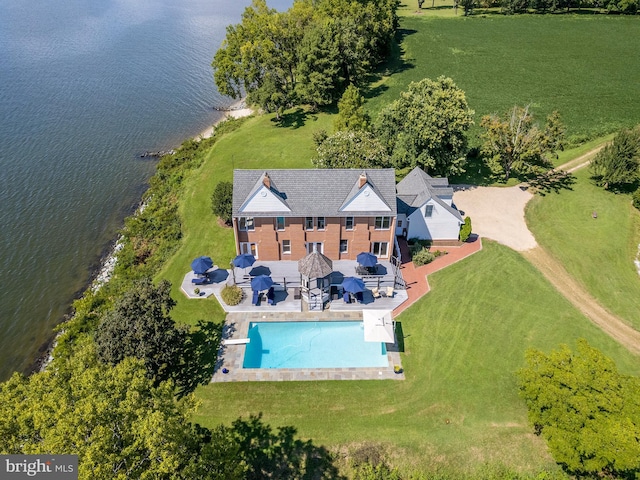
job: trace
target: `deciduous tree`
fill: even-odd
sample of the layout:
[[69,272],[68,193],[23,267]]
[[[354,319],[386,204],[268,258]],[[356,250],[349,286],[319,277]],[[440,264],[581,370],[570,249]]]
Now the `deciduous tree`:
[[135,282],[133,287],[117,300],[113,308],[106,313],[96,332],[96,347],[98,358],[105,363],[115,365],[129,357],[139,358],[143,361],[150,377],[158,382],[178,377],[181,367],[187,333],[186,328],[177,328],[169,313],[175,304],[170,295],[171,284],[165,280],[155,286],[149,277]]
[[318,155],[311,162],[318,168],[381,168],[390,166],[390,160],[383,145],[370,133],[365,131],[340,131],[326,139],[317,149]]
[[620,374],[613,361],[582,339],[578,341],[576,354],[564,346],[548,355],[533,349],[528,350],[526,356],[527,366],[518,372],[520,394],[527,404],[529,420],[537,433],[544,437],[555,460],[570,473],[580,476],[591,475],[602,477],[618,476],[631,479],[640,472],[640,379]]
[[612,142],[604,147],[595,157],[590,166],[592,177],[598,185],[602,186],[606,189],[613,188],[619,188],[628,185],[632,185],[636,183],[640,180],[640,126],[633,130],[624,129],[617,133]]
[[512,173],[526,174],[535,173],[541,173],[552,166],[550,156],[563,147],[564,128],[559,119],[559,115],[555,112],[548,117],[543,130],[535,122],[529,106],[523,107],[515,106],[502,117],[495,114],[484,116],[479,124],[484,128],[482,152],[488,165],[494,174],[503,174],[505,182],[509,179]]
[[449,175],[463,172],[466,160],[467,144],[465,133],[473,123],[473,112],[468,106],[464,92],[456,86],[451,78],[440,77],[436,80],[426,79],[410,84],[407,91],[401,93],[400,98],[382,110],[376,124],[376,130],[378,137],[388,150],[394,165],[398,168],[420,166],[430,174]]
[[227,225],[231,225],[232,214],[233,183],[226,181],[222,181],[217,184],[211,199],[213,213],[222,219]]

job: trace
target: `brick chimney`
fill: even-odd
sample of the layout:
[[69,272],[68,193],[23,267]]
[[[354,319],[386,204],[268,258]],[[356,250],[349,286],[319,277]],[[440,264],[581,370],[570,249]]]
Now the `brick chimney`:
[[269,176],[268,173],[265,173],[263,180],[263,182],[264,186],[268,189],[271,189],[271,181]]
[[365,172],[363,172],[359,177],[359,189],[363,187],[367,182],[367,176]]

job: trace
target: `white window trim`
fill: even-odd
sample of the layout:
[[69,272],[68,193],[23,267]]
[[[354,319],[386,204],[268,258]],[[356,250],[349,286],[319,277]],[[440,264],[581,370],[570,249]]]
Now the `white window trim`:
[[[339,253],[342,254],[348,253],[348,246],[349,244],[348,239],[342,239],[340,240],[339,249]],[[342,249],[342,243],[345,242],[346,242],[346,247],[344,251]]]
[[[291,249],[292,251],[291,242],[290,240],[283,240],[282,247],[282,254],[285,255],[291,255]],[[287,251],[285,251],[284,246],[284,242],[289,242],[289,250]]]
[[[391,217],[389,216],[376,216],[374,220],[374,230],[381,231],[390,230],[392,222],[391,221]],[[376,225],[377,221],[377,218],[381,218],[381,226],[379,229]],[[384,220],[385,218],[388,219],[388,227],[385,228],[384,225],[385,221]]]

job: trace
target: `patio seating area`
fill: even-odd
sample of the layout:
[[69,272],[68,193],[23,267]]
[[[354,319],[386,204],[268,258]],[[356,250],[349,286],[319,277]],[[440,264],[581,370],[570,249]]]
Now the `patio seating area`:
[[[195,285],[192,280],[199,277],[193,272],[189,272],[185,277],[182,284],[182,291],[190,298],[205,298],[215,295],[225,312],[302,312],[308,303],[302,298],[301,276],[298,270],[298,261],[285,261],[263,262],[258,261],[249,268],[236,267],[232,270],[215,269],[207,274],[207,281],[201,285]],[[406,291],[398,285],[394,268],[390,262],[381,261],[374,267],[369,267],[364,275],[357,275],[358,262],[354,261],[342,260],[333,262],[333,271],[330,276],[330,294],[325,309],[332,311],[358,311],[364,309],[386,309],[393,310],[408,298]],[[340,286],[345,277],[356,276],[364,281],[365,289],[357,299],[355,293],[346,304],[344,292]],[[234,277],[236,283],[244,292],[242,301],[236,306],[225,305],[219,293],[225,285],[234,283]],[[269,289],[260,292],[258,298],[254,299],[254,292],[251,286],[251,279],[261,275],[268,275],[273,281],[273,297],[270,302],[267,296]],[[200,290],[199,294],[193,293],[196,287]],[[393,295],[387,295],[387,291],[393,291]]]

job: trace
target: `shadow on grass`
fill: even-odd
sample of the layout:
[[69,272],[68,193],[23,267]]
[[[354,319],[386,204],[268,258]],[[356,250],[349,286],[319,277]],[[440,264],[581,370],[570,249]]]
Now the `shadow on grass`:
[[405,340],[402,324],[402,322],[396,322],[396,338],[397,348],[398,352],[405,352],[405,347],[404,338]]
[[[369,78],[367,84],[369,85],[380,81],[384,77],[410,69],[414,68],[414,64],[404,59],[404,51],[401,46],[405,38],[410,35],[417,33],[417,31],[412,29],[399,29],[396,33],[395,41],[392,46],[387,61],[382,64]],[[367,99],[373,98],[378,96],[385,92],[389,88],[383,84],[372,87],[366,87],[362,92],[363,96]]]
[[544,196],[550,193],[558,193],[562,190],[572,190],[572,187],[576,180],[573,174],[562,170],[550,171],[539,175],[527,181],[527,185],[537,194]]
[[197,324],[197,328],[191,331],[188,336],[184,349],[184,362],[179,376],[176,382],[178,386],[178,390],[179,396],[184,396],[194,391],[197,386],[207,384],[211,381],[216,365],[221,338],[221,325],[200,320]]
[[480,186],[487,186],[495,184],[496,179],[494,175],[482,158],[476,157],[469,157],[465,168],[465,172],[461,174],[452,176],[449,179],[451,184],[468,184]]
[[277,125],[278,127],[296,129],[304,126],[308,119],[317,119],[317,115],[301,107],[297,107],[294,111],[284,113],[280,117],[280,119],[274,118],[271,121]]

